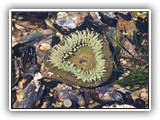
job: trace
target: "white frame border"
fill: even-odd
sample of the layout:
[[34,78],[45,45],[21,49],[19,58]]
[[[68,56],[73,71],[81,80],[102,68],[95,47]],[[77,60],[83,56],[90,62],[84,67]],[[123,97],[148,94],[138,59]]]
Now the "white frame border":
[[[12,111],[150,111],[151,109],[151,10],[149,9],[10,9],[9,12],[9,110]],[[121,12],[126,11],[145,11],[149,12],[149,108],[147,109],[127,109],[129,108],[123,109],[116,109],[118,108],[112,109],[87,109],[89,108],[85,109],[86,108],[82,109],[12,109],[11,106],[11,50],[12,48],[11,43],[12,39],[11,34],[11,18],[12,12],[14,12],[15,11],[20,11],[24,12],[24,11],[28,12],[32,11],[33,13],[33,11],[37,12],[40,11],[38,12],[49,11],[55,12],[58,11],[56,12],[63,11],[96,11],[94,12],[99,11],[123,11]]]

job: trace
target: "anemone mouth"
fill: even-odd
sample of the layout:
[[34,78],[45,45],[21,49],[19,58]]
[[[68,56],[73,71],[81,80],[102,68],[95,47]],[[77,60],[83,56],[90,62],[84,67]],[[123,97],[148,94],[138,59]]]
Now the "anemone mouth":
[[67,83],[72,84],[72,83],[77,85],[86,86],[84,87],[96,86],[106,81],[110,76],[112,71],[111,58],[111,53],[107,43],[105,39],[101,38],[98,34],[92,31],[85,30],[83,31],[77,31],[67,36],[55,47],[51,50],[49,56],[49,61],[48,59],[49,64],[47,63],[52,73],[62,76],[58,79]]

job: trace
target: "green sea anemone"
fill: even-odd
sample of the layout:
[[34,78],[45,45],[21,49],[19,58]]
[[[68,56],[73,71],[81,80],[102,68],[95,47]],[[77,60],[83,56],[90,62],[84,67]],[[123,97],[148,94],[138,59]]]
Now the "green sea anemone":
[[112,72],[112,66],[111,61],[112,63],[111,57],[111,53],[107,43],[105,39],[98,34],[92,31],[77,31],[68,36],[65,37],[61,42],[61,43],[51,50],[48,62],[50,70],[54,75],[58,75],[60,80],[67,83],[77,85],[88,87],[98,86],[99,85],[107,80],[110,76]]

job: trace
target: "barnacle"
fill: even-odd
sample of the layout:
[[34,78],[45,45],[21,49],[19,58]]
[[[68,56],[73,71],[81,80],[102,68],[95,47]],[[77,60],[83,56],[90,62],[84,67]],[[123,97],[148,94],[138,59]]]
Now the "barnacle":
[[103,37],[99,37],[100,35],[92,31],[91,31],[85,30],[87,31],[77,31],[68,36],[66,36],[64,40],[62,40],[60,44],[55,47],[57,48],[53,48],[50,53],[48,62],[50,69],[51,72],[60,76],[58,79],[60,79],[60,80],[68,83],[82,86],[89,87],[97,86],[108,80],[112,72],[112,66],[111,61],[112,61],[111,57],[111,53],[107,43],[105,39]]

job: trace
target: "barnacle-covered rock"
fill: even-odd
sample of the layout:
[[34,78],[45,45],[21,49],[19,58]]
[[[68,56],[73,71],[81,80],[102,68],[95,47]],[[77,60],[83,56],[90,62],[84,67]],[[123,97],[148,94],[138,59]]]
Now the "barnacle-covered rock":
[[62,39],[61,43],[51,50],[50,55],[49,53],[48,59],[46,63],[47,68],[45,69],[52,73],[50,76],[51,78],[55,78],[66,83],[74,85],[78,85],[88,87],[92,87],[97,86],[103,83],[109,79],[111,75],[112,71],[112,59],[110,50],[108,46],[108,44],[105,38],[96,33],[88,31],[78,31],[68,36],[63,40]]

